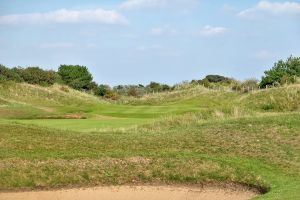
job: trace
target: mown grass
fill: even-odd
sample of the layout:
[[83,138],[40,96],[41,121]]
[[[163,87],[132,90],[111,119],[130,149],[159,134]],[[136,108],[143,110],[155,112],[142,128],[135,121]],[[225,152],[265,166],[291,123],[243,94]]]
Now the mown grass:
[[[121,103],[105,102],[92,96],[67,89],[61,90],[59,85],[52,88],[42,88],[34,86],[14,85],[1,88],[0,96],[0,189],[9,189],[72,186],[83,186],[105,184],[172,183],[195,184],[213,182],[234,182],[270,191],[256,199],[300,199],[300,99],[299,85],[283,88],[276,88],[246,94],[222,91],[208,91],[198,86],[184,90],[182,95],[176,92],[150,96]],[[81,119],[63,119],[71,116],[79,117]],[[46,96],[50,91],[53,96]]]
[[93,132],[100,131],[104,129],[125,128],[130,127],[149,122],[149,120],[147,119],[139,119],[141,118],[136,119],[132,118],[101,118],[99,119],[35,119],[13,120],[9,120],[12,122],[24,124],[28,124],[37,125],[42,127],[57,128],[55,129],[69,130],[85,132]]
[[208,121],[200,119],[196,116],[186,116],[174,125],[171,121],[159,124],[145,125],[141,128],[118,131],[84,133],[60,131],[24,125],[2,122],[0,130],[2,136],[0,154],[1,161],[0,180],[0,187],[4,189],[21,188],[52,187],[72,185],[82,186],[100,184],[173,183],[193,184],[219,181],[234,182],[265,189],[271,188],[270,192],[259,199],[297,199],[300,195],[299,190],[300,176],[300,152],[299,147],[300,137],[300,114],[284,114],[282,115],[208,120]]

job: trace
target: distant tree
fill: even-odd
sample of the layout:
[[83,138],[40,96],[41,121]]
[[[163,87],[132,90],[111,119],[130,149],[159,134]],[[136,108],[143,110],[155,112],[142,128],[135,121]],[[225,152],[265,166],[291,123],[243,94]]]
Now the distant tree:
[[159,83],[155,82],[150,82],[150,83],[147,87],[152,91],[160,91],[161,89],[161,85]]
[[260,87],[264,88],[268,85],[275,85],[289,83],[293,83],[296,79],[296,77],[300,77],[300,57],[296,57],[290,56],[286,61],[280,60],[274,64],[274,65],[271,69],[264,72],[265,74],[266,75],[262,77],[262,79],[260,83]]
[[97,90],[98,84],[94,81],[90,82],[90,84],[88,86],[88,87],[90,90],[95,92]]
[[170,86],[166,84],[162,84],[161,86],[161,90],[164,91],[168,91],[172,88]]
[[111,89],[110,88],[108,85],[100,84],[102,85],[99,85],[95,91],[95,95],[104,97],[106,95],[110,92]]
[[87,67],[78,65],[60,65],[59,70],[58,68],[58,73],[61,77],[63,82],[73,88],[79,90],[90,90],[91,88],[92,80],[93,78],[91,74],[88,70]]
[[0,64],[0,80],[9,81],[21,82],[24,80],[21,77],[15,70],[11,69],[8,68],[3,65]]
[[207,80],[212,83],[215,83],[227,81],[229,78],[223,76],[217,75],[208,75],[204,78]]
[[203,85],[205,87],[209,87],[211,84],[208,79],[204,78],[204,79],[198,81],[198,84]]
[[56,82],[57,78],[57,75],[55,71],[51,70],[44,70],[38,67],[29,67],[25,68],[17,67],[19,68],[14,68],[11,70],[20,75],[18,76],[20,76],[24,81],[30,84],[36,84],[44,86],[52,85]]
[[121,85],[117,85],[119,86],[117,86],[113,88],[117,90],[121,90],[125,87]]

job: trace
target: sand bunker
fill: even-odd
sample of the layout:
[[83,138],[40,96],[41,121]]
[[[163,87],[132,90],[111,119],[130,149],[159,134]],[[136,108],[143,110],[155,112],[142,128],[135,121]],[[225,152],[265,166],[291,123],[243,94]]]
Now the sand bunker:
[[66,189],[50,191],[38,191],[16,192],[8,192],[0,193],[0,200],[55,200],[101,200],[170,200],[247,200],[252,198],[258,195],[257,193],[251,191],[240,189],[235,190],[233,189],[220,189],[211,187],[205,188],[174,186],[117,186],[113,187],[101,187],[85,188],[81,189],[77,188],[71,189]]

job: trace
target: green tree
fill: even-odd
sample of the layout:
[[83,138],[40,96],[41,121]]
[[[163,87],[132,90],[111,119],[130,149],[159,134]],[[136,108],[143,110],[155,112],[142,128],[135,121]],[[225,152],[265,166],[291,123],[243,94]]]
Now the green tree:
[[150,82],[150,83],[147,87],[147,89],[148,87],[151,92],[153,91],[158,92],[161,90],[161,85],[159,83],[155,82]]
[[217,75],[208,75],[204,78],[207,80],[212,83],[223,82],[228,80],[229,78],[223,76]]
[[10,69],[6,67],[5,66],[0,64],[0,80],[9,81],[11,81],[22,82],[23,80],[19,74],[13,69]]
[[260,83],[260,87],[264,88],[268,85],[274,85],[289,83],[293,83],[296,79],[296,77],[300,77],[300,57],[296,57],[290,56],[286,61],[280,60],[274,64],[274,65],[271,69],[264,72],[266,76],[263,76],[261,81]]
[[53,85],[55,82],[57,78],[56,72],[51,70],[44,70],[38,67],[30,67],[26,68],[13,68],[13,70],[17,72],[22,78],[25,82],[32,84],[36,84],[44,86]]
[[63,82],[73,88],[79,90],[90,90],[92,86],[93,88],[92,80],[93,78],[91,74],[88,70],[87,67],[78,65],[60,65],[59,70],[58,68],[58,73],[61,77]]
[[95,95],[104,97],[106,95],[110,92],[111,88],[107,85],[101,84],[96,88],[95,93]]

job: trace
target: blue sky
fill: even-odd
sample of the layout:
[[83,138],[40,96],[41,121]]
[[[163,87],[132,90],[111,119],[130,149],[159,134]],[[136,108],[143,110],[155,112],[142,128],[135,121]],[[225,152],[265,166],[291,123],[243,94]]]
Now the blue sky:
[[260,78],[265,70],[272,67],[273,63],[279,59],[286,59],[289,55],[300,56],[300,1],[265,1],[173,0],[64,0],[0,0],[0,63],[10,67],[17,66],[38,66],[48,69],[57,69],[60,64],[78,64],[87,66],[97,82],[113,85],[122,84],[144,84],[154,81],[171,84],[186,80],[199,79],[208,74],[220,74],[242,80],[248,78]]

